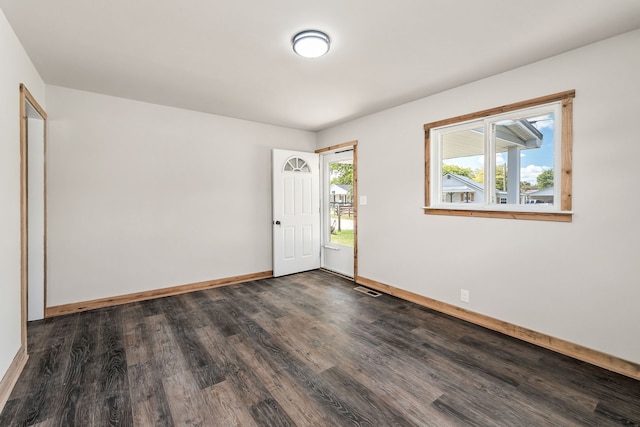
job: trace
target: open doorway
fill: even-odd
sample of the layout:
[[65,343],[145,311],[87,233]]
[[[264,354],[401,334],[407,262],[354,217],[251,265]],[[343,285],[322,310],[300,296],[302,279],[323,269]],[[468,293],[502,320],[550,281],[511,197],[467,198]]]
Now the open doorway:
[[321,237],[321,267],[348,277],[355,278],[357,274],[357,162],[356,148],[357,142],[340,145],[321,153],[322,174],[321,197],[322,232]]
[[26,322],[44,318],[46,306],[46,183],[45,175],[46,137],[46,114],[24,85],[20,85],[20,107],[21,115],[20,119],[21,185],[21,280],[23,324],[23,344],[26,343]]

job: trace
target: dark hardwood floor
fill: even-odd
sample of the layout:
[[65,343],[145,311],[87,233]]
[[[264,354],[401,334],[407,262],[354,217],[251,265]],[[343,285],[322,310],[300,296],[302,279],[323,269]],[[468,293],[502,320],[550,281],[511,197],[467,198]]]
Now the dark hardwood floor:
[[33,322],[28,326],[30,359],[0,417],[0,426],[315,426],[640,426],[640,382],[629,378],[583,363],[386,295],[376,298],[353,291],[355,284],[325,272],[315,271],[279,278],[252,282]]

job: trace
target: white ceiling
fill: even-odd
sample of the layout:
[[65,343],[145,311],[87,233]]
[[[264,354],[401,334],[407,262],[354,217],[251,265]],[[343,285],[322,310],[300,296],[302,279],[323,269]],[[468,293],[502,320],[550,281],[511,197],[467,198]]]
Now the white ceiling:
[[[0,0],[0,6],[46,83],[171,106],[307,130],[319,130],[338,123],[433,94],[640,27],[640,0],[326,0],[320,1],[298,0]],[[333,40],[329,54],[311,61],[294,55],[289,40],[298,31],[311,28],[327,32]]]

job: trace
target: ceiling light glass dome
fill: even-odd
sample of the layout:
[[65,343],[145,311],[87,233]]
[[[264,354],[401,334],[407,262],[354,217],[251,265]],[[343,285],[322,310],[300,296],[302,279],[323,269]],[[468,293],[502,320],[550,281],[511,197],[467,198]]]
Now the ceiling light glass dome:
[[292,39],[292,43],[294,52],[301,56],[308,58],[316,58],[324,55],[328,52],[330,45],[330,40],[328,35],[323,32],[315,30],[306,30],[296,34]]

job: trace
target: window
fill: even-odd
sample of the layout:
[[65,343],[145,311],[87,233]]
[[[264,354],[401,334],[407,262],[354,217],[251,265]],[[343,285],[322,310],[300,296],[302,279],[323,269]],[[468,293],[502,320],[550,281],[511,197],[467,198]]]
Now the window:
[[571,221],[572,106],[575,90],[556,94],[470,114],[425,125],[425,214],[472,216],[559,221]]
[[305,172],[310,173],[311,169],[304,159],[297,157],[292,157],[286,161],[283,168],[284,172]]

